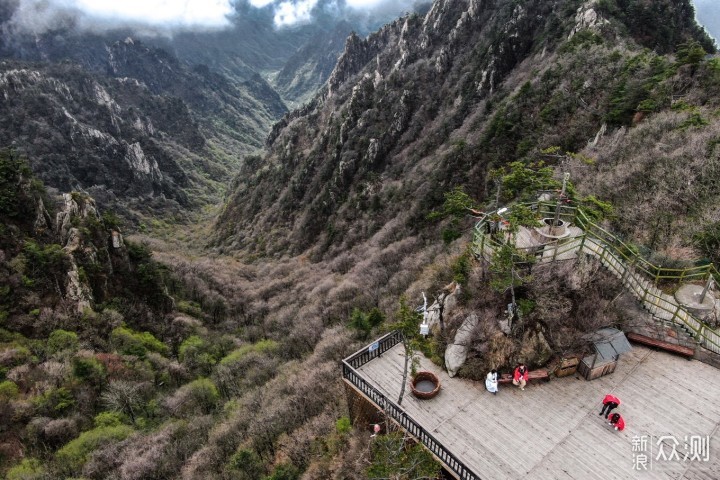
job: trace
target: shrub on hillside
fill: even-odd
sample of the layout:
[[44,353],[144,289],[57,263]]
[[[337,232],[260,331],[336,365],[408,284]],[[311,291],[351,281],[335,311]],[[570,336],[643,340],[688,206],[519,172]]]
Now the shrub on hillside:
[[362,339],[366,339],[369,335],[372,329],[377,327],[383,323],[385,319],[381,311],[377,308],[373,308],[368,312],[364,312],[358,308],[354,308],[352,312],[348,324],[349,327],[357,331],[359,335]]
[[47,342],[47,352],[51,355],[64,351],[69,352],[73,352],[77,350],[78,346],[78,338],[76,333],[64,330],[55,330],[49,335]]
[[262,460],[254,450],[246,448],[241,448],[234,454],[230,458],[227,464],[227,470],[231,471],[233,476],[236,476],[240,480],[254,480],[261,477],[264,470],[264,466]]
[[78,357],[80,356],[72,358],[73,375],[80,380],[89,384],[97,388],[101,386],[105,381],[107,377],[107,373],[103,364],[97,359],[93,357]]
[[434,478],[440,473],[440,466],[423,446],[406,438],[399,432],[395,432],[385,435],[381,435],[375,438],[371,445],[371,463],[366,472],[368,478]]
[[42,434],[43,444],[51,448],[55,448],[78,436],[79,426],[77,420],[73,418],[61,418],[59,419],[51,419],[43,425]]
[[159,353],[166,356],[170,348],[148,332],[137,332],[125,327],[118,327],[112,331],[110,338],[110,342],[113,348],[120,353],[126,355],[134,355],[143,359],[147,352],[151,351]]
[[134,433],[133,429],[126,425],[117,425],[115,426],[103,426],[81,433],[77,439],[73,440],[59,450],[55,456],[59,470],[67,476],[73,476],[79,474],[83,466],[87,461],[92,452],[110,443],[122,441]]
[[221,359],[225,361],[229,354],[236,345],[231,336],[227,335],[220,336],[214,335],[203,337],[196,335],[191,335],[182,342],[178,350],[178,359],[189,371],[197,371],[203,375],[209,375],[214,367]]
[[17,398],[19,394],[19,390],[17,384],[9,380],[4,381],[0,382],[0,401],[8,401]]
[[180,387],[178,390],[164,401],[164,405],[173,415],[190,417],[194,415],[211,413],[217,406],[220,396],[217,386],[209,379],[205,378],[200,378]]
[[40,460],[33,458],[26,458],[21,461],[21,463],[9,469],[6,475],[6,480],[45,480],[48,478],[46,468]]
[[134,425],[143,414],[152,414],[152,406],[148,401],[152,392],[150,383],[144,382],[137,382],[122,380],[115,380],[110,382],[101,395],[101,399],[104,405],[113,411],[122,413],[128,417]]
[[33,398],[33,403],[38,414],[49,416],[58,416],[63,414],[75,405],[75,400],[70,390],[64,387],[54,387],[47,390],[43,393]]
[[268,476],[263,479],[265,480],[297,480],[300,478],[301,472],[297,467],[289,463],[285,463],[276,466],[272,473]]

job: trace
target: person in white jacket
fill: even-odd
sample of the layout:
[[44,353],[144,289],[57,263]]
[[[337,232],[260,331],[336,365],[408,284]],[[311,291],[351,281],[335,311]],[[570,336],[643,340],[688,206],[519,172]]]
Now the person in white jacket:
[[485,382],[487,390],[493,394],[497,394],[498,390],[498,374],[496,369],[493,369],[487,374]]

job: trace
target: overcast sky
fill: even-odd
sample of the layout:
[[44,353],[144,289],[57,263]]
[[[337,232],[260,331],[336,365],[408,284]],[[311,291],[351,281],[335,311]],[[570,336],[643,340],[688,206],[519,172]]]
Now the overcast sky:
[[698,20],[715,39],[716,43],[720,42],[720,0],[694,0]]
[[[36,32],[42,31],[72,12],[82,12],[86,15],[80,25],[91,29],[95,27],[144,25],[155,27],[184,28],[221,28],[230,25],[228,18],[234,11],[235,0],[19,0],[20,7],[15,16],[14,23],[24,29]],[[311,21],[314,9],[322,8],[328,12],[339,11],[346,7],[352,10],[368,12],[379,11],[400,15],[411,8],[418,0],[238,0],[249,2],[253,7],[272,9],[276,25],[281,27]],[[716,39],[720,38],[720,0],[693,0],[698,14],[698,19]]]
[[373,11],[400,15],[411,9],[416,0],[19,0],[19,6],[12,23],[26,31],[37,32],[43,31],[61,22],[63,18],[81,13],[79,26],[91,29],[101,29],[111,26],[135,26],[139,25],[174,29],[181,28],[222,28],[230,25],[229,16],[235,12],[234,4],[238,1],[246,2],[256,8],[271,9],[274,15],[275,24],[280,27],[311,21],[315,10],[322,9],[328,13],[354,11],[372,14]]

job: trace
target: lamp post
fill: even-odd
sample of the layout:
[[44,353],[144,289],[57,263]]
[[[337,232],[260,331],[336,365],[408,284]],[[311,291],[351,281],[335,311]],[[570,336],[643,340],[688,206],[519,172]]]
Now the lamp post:
[[556,229],[559,225],[560,219],[560,207],[566,193],[567,183],[569,181],[570,175],[568,172],[565,172],[563,176],[563,181],[561,191],[558,198],[556,205],[556,210],[554,219],[553,224],[550,229],[551,235],[557,235],[558,233]]
[[422,311],[423,317],[422,322],[420,326],[420,334],[426,337],[429,333],[429,326],[427,322],[427,300],[426,296],[424,292],[422,292],[423,300],[423,304]]

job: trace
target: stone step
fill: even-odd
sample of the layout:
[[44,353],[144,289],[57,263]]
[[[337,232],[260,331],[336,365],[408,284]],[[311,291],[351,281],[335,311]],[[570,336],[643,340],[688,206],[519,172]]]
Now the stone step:
[[687,337],[694,342],[697,343],[697,342],[694,338],[694,332],[685,325],[683,324],[661,319],[655,317],[655,323],[659,325],[667,328],[671,328],[674,330]]

